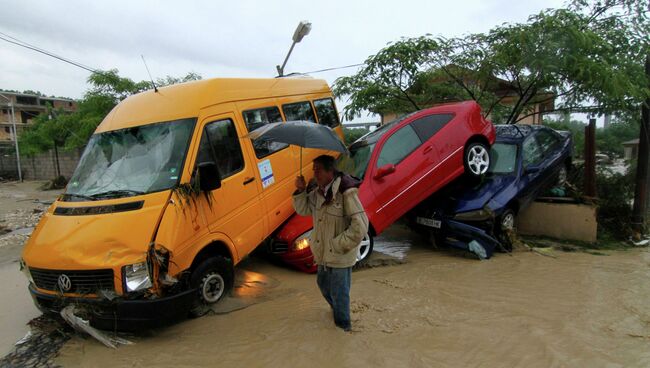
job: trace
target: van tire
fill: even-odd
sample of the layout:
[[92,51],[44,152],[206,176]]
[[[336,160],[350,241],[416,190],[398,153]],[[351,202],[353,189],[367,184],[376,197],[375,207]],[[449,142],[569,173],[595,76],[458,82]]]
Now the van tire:
[[209,310],[209,306],[218,302],[224,298],[232,288],[234,279],[233,267],[231,261],[221,256],[215,256],[206,259],[194,270],[190,278],[190,287],[197,290],[197,296],[194,304],[190,312],[190,317],[198,317],[206,314]]

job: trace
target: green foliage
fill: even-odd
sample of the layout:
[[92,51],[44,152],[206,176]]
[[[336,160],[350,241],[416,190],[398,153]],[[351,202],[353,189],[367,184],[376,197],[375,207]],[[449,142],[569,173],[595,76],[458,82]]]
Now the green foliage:
[[572,138],[574,146],[573,149],[574,157],[584,157],[585,131],[586,124],[583,123],[577,120],[571,119],[570,114],[563,114],[560,118],[556,120],[548,118],[544,120],[544,124],[552,129],[564,131],[570,131],[572,134]]
[[347,96],[350,102],[343,112],[347,118],[358,116],[365,110],[375,113],[405,113],[417,110],[432,104],[452,100],[473,99],[481,105],[486,116],[491,114],[495,123],[513,123],[538,112],[533,109],[539,103],[556,101],[555,106],[558,111],[606,113],[636,110],[650,94],[647,79],[644,74],[643,63],[648,52],[648,20],[640,4],[647,4],[640,0],[626,0],[597,3],[576,2],[566,9],[549,9],[530,17],[526,23],[500,25],[485,33],[478,33],[449,39],[427,35],[415,38],[405,38],[389,45],[367,59],[364,67],[355,75],[338,79],[334,85],[334,92],[340,96]]
[[[598,208],[597,214],[599,238],[626,240],[633,234],[630,224],[630,220],[632,215],[632,201],[634,197],[636,172],[635,174],[636,163],[632,163],[625,174],[615,173],[608,169],[597,165],[596,176],[596,182],[597,196],[596,203]],[[569,180],[573,187],[577,189],[576,197],[581,197],[584,186],[584,165],[580,164],[575,166]]]
[[[50,107],[47,112],[36,117],[33,125],[25,129],[19,136],[20,149],[23,154],[30,156],[49,150],[56,146],[68,150],[85,146],[90,137],[107,114],[122,100],[133,94],[141,92],[152,88],[150,81],[135,82],[128,78],[120,77],[117,70],[94,73],[87,79],[90,86],[83,99],[79,101],[77,111],[68,113],[60,109],[55,110]],[[195,80],[200,80],[201,76],[195,73],[189,73],[183,77],[168,77],[158,80],[158,87]]]
[[369,130],[364,128],[343,128],[343,131],[345,139],[345,144],[348,145],[352,143],[361,137],[369,132]]
[[607,129],[599,128],[596,132],[596,149],[613,157],[622,157],[624,153],[623,143],[639,137],[640,129],[640,121],[635,119],[627,120],[621,120],[617,119],[606,128]]

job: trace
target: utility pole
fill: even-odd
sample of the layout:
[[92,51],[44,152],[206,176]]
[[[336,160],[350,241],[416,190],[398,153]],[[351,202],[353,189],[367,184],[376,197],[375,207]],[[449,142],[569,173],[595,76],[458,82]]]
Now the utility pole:
[[[649,143],[648,139],[650,132],[650,98],[647,98],[643,104],[641,110],[641,122],[639,143],[637,164],[636,179],[635,194],[632,217],[632,227],[641,235],[645,231],[648,197],[648,187]],[[647,55],[645,63],[645,72],[646,76],[650,81],[650,55]]]
[[595,135],[596,119],[590,117],[589,125],[585,127],[585,139],[584,152],[585,156],[584,190],[586,196],[592,198],[597,197],[596,186],[595,155]]
[[1,94],[0,95],[8,101],[11,109],[12,125],[13,135],[15,146],[17,165],[19,179],[22,183],[23,180],[22,175],[22,171],[20,159],[20,153],[18,143],[18,138],[16,125],[14,105],[12,100],[5,95]]

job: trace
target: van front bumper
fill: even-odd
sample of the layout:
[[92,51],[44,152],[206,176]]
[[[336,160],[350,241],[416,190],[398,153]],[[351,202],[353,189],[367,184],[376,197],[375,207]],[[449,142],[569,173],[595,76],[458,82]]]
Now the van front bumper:
[[118,297],[113,300],[94,298],[67,297],[42,293],[37,290],[34,285],[30,283],[29,290],[35,304],[40,311],[46,314],[57,314],[66,306],[72,304],[79,305],[86,313],[81,317],[89,319],[91,325],[96,328],[106,330],[129,331],[134,332],[168,325],[186,318],[196,298],[196,290],[192,289],[170,296],[154,299],[139,299],[129,300]]

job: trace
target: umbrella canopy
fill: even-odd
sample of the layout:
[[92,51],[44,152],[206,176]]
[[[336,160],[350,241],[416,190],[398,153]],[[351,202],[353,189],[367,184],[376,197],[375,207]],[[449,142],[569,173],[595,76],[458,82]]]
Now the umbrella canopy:
[[344,153],[348,152],[345,145],[330,127],[306,121],[289,121],[267,124],[246,135],[253,140],[261,139],[265,141],[269,141],[295,145],[306,148],[310,148],[328,150]]

